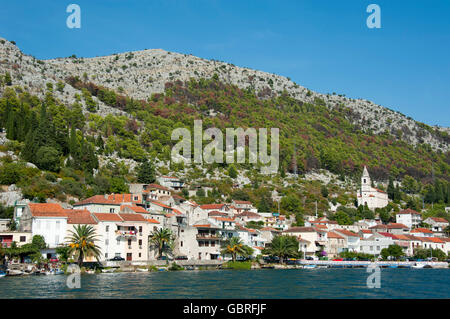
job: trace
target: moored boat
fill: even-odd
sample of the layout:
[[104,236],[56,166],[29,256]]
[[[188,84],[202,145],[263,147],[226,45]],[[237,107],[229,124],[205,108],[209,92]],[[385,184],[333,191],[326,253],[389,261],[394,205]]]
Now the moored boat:
[[303,269],[316,269],[317,266],[313,264],[309,265],[305,265],[304,264]]

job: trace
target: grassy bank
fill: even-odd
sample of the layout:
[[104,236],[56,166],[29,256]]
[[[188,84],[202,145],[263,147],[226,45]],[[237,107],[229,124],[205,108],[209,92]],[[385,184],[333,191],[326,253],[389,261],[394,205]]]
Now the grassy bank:
[[243,270],[250,270],[251,268],[252,262],[250,261],[228,261],[227,263],[223,264],[222,268],[224,269]]

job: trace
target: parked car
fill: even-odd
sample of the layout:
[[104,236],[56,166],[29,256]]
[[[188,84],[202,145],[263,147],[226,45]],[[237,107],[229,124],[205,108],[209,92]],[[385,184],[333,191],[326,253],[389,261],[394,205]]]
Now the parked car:
[[168,260],[168,257],[166,256],[161,256],[156,259],[158,260]]
[[179,256],[175,257],[175,260],[188,260],[188,257],[186,256]]
[[332,260],[334,261],[343,261],[343,258],[336,258],[334,259]]
[[111,261],[122,261],[126,260],[124,258],[119,256],[116,256],[108,260]]
[[57,258],[53,258],[55,257],[51,258],[50,257],[49,262],[57,262],[60,260]]

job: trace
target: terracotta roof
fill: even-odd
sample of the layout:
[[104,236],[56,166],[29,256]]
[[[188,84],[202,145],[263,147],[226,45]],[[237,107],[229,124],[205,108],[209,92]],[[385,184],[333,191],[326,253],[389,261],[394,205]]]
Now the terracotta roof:
[[449,223],[446,219],[438,217],[428,217],[431,219],[435,221],[435,222],[448,223]]
[[68,218],[67,223],[68,224],[97,224],[97,221],[92,217],[91,213],[87,210],[65,210],[65,214],[66,213]]
[[165,217],[169,218],[175,216],[175,214],[173,213],[168,213],[164,215],[166,216]]
[[226,205],[224,204],[204,204],[206,205],[202,205],[199,207],[205,210],[217,209],[221,209],[221,208]]
[[212,217],[215,219],[219,221],[234,222],[235,222],[235,220],[231,218],[219,217]]
[[315,229],[312,227],[292,227],[288,229],[282,232],[286,233],[305,232],[315,232]]
[[341,234],[348,236],[354,237],[358,237],[360,236],[355,233],[344,229],[337,229],[333,230]]
[[160,222],[152,218],[148,218],[145,220],[149,223],[160,224]]
[[397,238],[395,239],[400,240],[409,240],[411,239],[406,236],[407,235],[400,234],[394,236]]
[[30,209],[31,213],[33,217],[67,217],[65,213],[63,208],[59,204],[55,203],[29,203],[28,205]]
[[392,229],[407,229],[409,228],[405,225],[401,223],[389,223],[387,226],[387,228]]
[[172,211],[172,207],[169,206],[157,201],[151,200],[153,201],[149,201],[154,204],[162,207],[171,209]]
[[201,228],[209,228],[212,226],[209,224],[200,224],[198,225],[194,225],[194,227]]
[[142,215],[138,214],[129,214],[119,213],[119,216],[125,221],[145,222],[146,222],[146,220]]
[[144,207],[135,205],[122,205],[120,209],[121,209],[122,212],[125,209],[123,208],[128,208],[132,210],[137,213],[143,213],[147,214],[149,213]]
[[434,233],[430,230],[425,228],[417,228],[415,229],[410,231],[410,233],[423,233],[432,234]]
[[94,217],[99,221],[110,221],[114,222],[116,221],[120,222],[123,221],[121,217],[117,214],[113,213],[93,213]]
[[440,239],[441,238],[434,237],[424,237],[424,240],[428,242],[439,243],[443,243],[445,242]]
[[[125,202],[130,203],[135,202],[139,203],[140,201],[140,197],[142,196],[135,194],[110,194],[109,196],[108,194],[108,199],[117,203],[123,203]],[[134,200],[135,195],[136,196],[138,197],[138,200]]]
[[118,203],[112,200],[110,200],[106,198],[102,195],[96,195],[86,199],[73,204],[73,206],[77,206],[91,204],[95,204],[114,205],[120,205],[120,203]]
[[362,229],[361,232],[367,234],[372,234],[372,231],[368,229]]
[[259,214],[252,212],[247,211],[243,212],[239,214],[235,215],[235,217],[252,217],[259,218],[263,217]]
[[396,214],[411,214],[420,215],[422,214],[414,210],[408,208],[408,209],[397,212]]
[[344,239],[344,237],[340,236],[338,233],[331,231],[329,233],[328,231],[327,237],[330,238]]
[[173,208],[172,210],[175,214],[179,215],[183,215],[183,213],[177,209]]
[[379,224],[371,227],[368,228],[371,229],[385,229],[389,228],[385,225],[383,224]]
[[441,237],[440,239],[445,242],[450,242],[450,238],[446,237]]

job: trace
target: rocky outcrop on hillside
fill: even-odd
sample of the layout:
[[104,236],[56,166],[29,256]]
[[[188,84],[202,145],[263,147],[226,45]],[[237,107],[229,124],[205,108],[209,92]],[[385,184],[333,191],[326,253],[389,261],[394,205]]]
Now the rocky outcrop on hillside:
[[[349,108],[346,117],[362,131],[369,131],[375,134],[389,132],[411,144],[426,143],[436,150],[449,151],[449,136],[440,132],[450,133],[450,128],[430,127],[416,121],[400,113],[363,99],[353,99],[340,95],[321,94],[309,90],[285,77],[264,72],[236,66],[228,63],[199,58],[191,55],[169,52],[159,49],[145,50],[92,58],[61,58],[43,61],[24,54],[12,43],[4,39],[0,39],[0,73],[11,72],[15,85],[26,86],[32,92],[40,96],[44,95],[46,83],[50,82],[55,85],[59,81],[63,81],[70,76],[77,76],[85,80],[113,89],[136,99],[147,99],[154,93],[164,92],[165,83],[177,80],[186,81],[192,78],[209,78],[216,74],[222,82],[233,84],[243,89],[250,88],[255,90],[260,98],[266,98],[286,92],[293,97],[302,101],[323,103],[330,108],[342,107]],[[75,94],[81,92],[66,84],[62,93],[55,90],[57,98],[69,105],[75,103]],[[125,114],[120,110],[110,107],[93,97],[99,106],[98,114],[102,115],[111,114]]]

